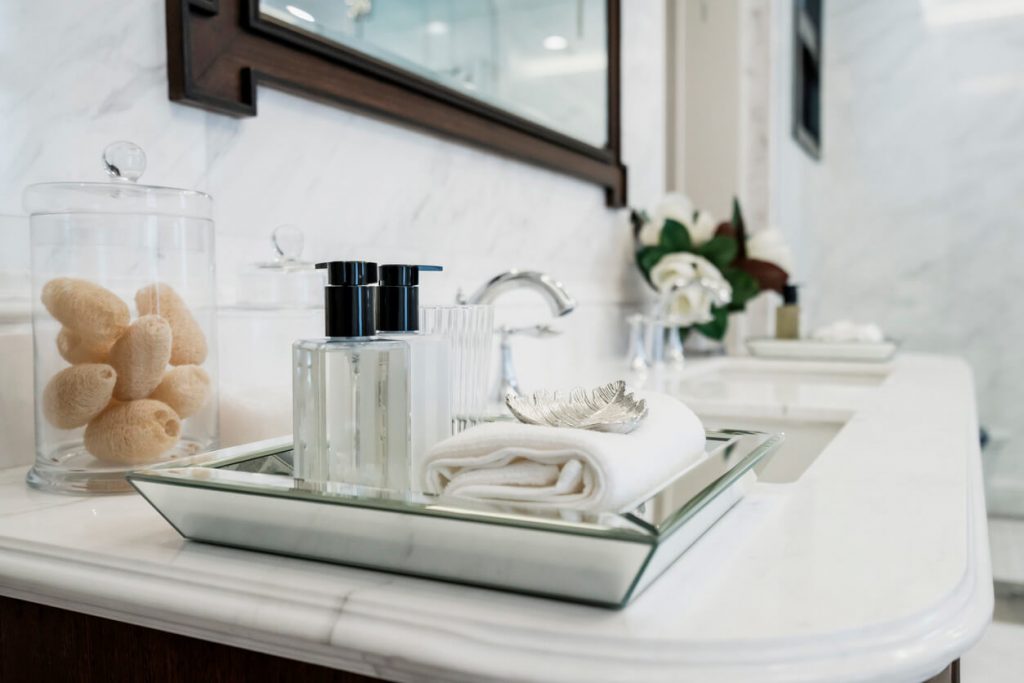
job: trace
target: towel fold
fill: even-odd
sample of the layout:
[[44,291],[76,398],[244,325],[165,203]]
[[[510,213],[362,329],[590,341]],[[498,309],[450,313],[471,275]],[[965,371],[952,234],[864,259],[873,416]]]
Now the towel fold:
[[490,423],[473,427],[434,446],[425,457],[423,477],[428,491],[467,498],[511,502],[542,509],[574,509],[595,512],[618,512],[632,509],[675,476],[704,458],[705,436],[701,422],[687,406],[668,395],[650,392],[635,392],[648,403],[648,415],[631,434],[617,434],[578,429],[528,425],[515,422]]

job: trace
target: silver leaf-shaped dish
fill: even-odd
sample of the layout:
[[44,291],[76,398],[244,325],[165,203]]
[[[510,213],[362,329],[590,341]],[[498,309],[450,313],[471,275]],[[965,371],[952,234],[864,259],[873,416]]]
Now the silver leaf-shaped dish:
[[589,391],[581,388],[574,389],[566,396],[558,392],[539,391],[529,396],[520,396],[510,393],[505,397],[506,404],[514,416],[522,423],[547,426],[576,428],[618,433],[628,433],[634,430],[646,416],[648,410],[646,401],[636,399],[632,393],[626,391],[626,383],[620,380]]

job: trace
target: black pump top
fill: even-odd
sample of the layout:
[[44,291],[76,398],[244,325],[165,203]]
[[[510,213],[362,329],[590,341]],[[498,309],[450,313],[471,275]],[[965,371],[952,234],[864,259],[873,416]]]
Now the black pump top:
[[376,263],[363,261],[332,261],[315,264],[317,269],[326,269],[328,274],[328,285],[342,285],[351,286],[372,285],[378,281],[378,269]]
[[380,285],[385,286],[419,286],[419,272],[435,272],[444,270],[441,266],[425,265],[388,264],[380,266]]
[[786,284],[783,289],[783,300],[785,305],[793,305],[798,303],[798,289],[797,285]]
[[315,264],[317,269],[327,269],[328,283],[325,289],[325,333],[327,337],[354,337],[371,336],[376,333],[377,280],[378,272],[376,263],[360,261],[333,261]]
[[419,273],[442,271],[441,266],[394,264],[380,266],[379,300],[377,326],[381,332],[413,332],[419,330],[419,312],[418,295]]

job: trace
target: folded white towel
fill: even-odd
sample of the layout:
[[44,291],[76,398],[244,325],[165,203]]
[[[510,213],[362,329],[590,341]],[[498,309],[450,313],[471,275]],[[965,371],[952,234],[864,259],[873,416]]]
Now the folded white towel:
[[857,324],[848,320],[841,320],[817,329],[811,335],[813,340],[831,342],[867,342],[876,343],[884,341],[884,335],[880,327],[876,324],[871,323],[863,324]]
[[471,428],[434,446],[425,457],[424,478],[427,491],[476,499],[510,501],[537,508],[616,512],[633,508],[673,477],[704,458],[705,436],[701,422],[687,406],[668,395],[636,391],[637,397],[647,400],[649,414],[631,434],[617,434],[578,429],[528,425],[515,422],[490,423]]

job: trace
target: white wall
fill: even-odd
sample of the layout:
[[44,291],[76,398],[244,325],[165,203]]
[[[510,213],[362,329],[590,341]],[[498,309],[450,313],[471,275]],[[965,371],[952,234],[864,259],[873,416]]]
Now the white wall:
[[[811,308],[815,292],[813,287],[807,287],[808,280],[807,271],[810,254],[807,246],[810,239],[805,230],[806,219],[802,202],[808,177],[819,171],[820,166],[803,151],[792,138],[793,112],[793,57],[792,53],[793,9],[789,3],[773,3],[771,7],[770,36],[772,60],[771,65],[769,157],[770,179],[769,221],[783,232],[794,254],[794,281],[804,286],[802,294],[804,308]],[[829,47],[833,25],[829,24],[825,27],[825,50]],[[825,98],[829,92],[826,82]]]
[[[625,215],[605,208],[603,192],[594,185],[388,123],[263,88],[259,93],[259,117],[237,120],[169,102],[167,95],[164,3],[160,0],[42,0],[0,3],[0,217],[5,249],[0,251],[0,270],[8,277],[27,269],[27,228],[19,198],[24,185],[42,180],[101,180],[100,152],[110,140],[131,139],[146,149],[150,167],[143,182],[201,189],[215,196],[220,300],[233,301],[235,274],[247,263],[266,259],[269,232],[279,223],[294,223],[306,230],[308,258],[438,262],[449,269],[423,297],[429,302],[450,302],[457,287],[471,289],[495,273],[513,267],[541,269],[561,279],[582,305],[561,325],[568,333],[553,341],[520,343],[522,379],[525,387],[563,376],[566,368],[620,351],[625,342],[621,321],[622,306],[638,298],[641,284],[634,271]],[[630,0],[623,11],[623,150],[629,173],[631,203],[652,204],[664,191],[664,1]],[[29,461],[23,424],[20,433],[0,432],[0,460]],[[28,363],[29,345],[16,341],[7,346],[0,363],[12,372]],[[4,405],[31,401],[24,386],[5,390]],[[537,320],[544,309],[524,304],[511,314]],[[225,349],[252,341],[221,334],[222,358]],[[221,376],[222,385],[241,383],[245,377]]]
[[717,0],[713,1],[671,3],[668,16],[670,24],[669,75],[673,97],[670,102],[668,180],[670,187],[689,195],[696,205],[724,221],[731,216],[733,197],[740,198],[748,227],[752,232],[769,226],[770,164],[772,56],[771,34],[772,0]]
[[677,2],[674,8],[675,68],[675,87],[682,91],[682,99],[677,98],[675,127],[676,133],[674,188],[687,194],[697,206],[712,213],[716,218],[725,219],[730,215],[732,200],[739,188],[740,90],[740,0],[719,0],[715,2]]
[[988,476],[1016,481],[1018,502],[1024,499],[1024,356],[1019,348],[1024,333],[1024,207],[1022,159],[1024,155],[1024,4],[975,0],[829,0],[825,4],[823,158],[819,165],[811,161],[791,142],[789,36],[790,8],[776,7],[774,20],[779,58],[775,64],[772,217],[798,246],[799,279],[807,284],[809,316],[819,323],[842,317],[877,321],[907,348],[966,356],[975,370],[981,421],[1005,440],[1000,454],[987,457]]

